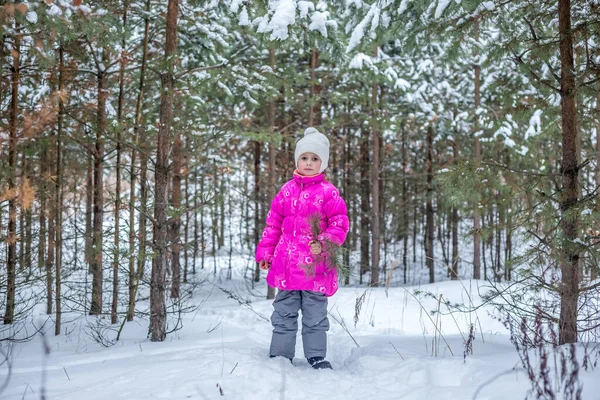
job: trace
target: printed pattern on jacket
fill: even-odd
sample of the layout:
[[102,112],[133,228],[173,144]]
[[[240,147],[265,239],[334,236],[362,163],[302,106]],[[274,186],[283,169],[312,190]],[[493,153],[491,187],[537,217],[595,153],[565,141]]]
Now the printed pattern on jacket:
[[[325,180],[323,174],[310,177],[294,174],[293,179],[285,183],[273,200],[270,210],[267,215],[266,226],[256,252],[256,261],[266,260],[272,264],[267,276],[267,282],[270,286],[285,290],[309,290],[323,293],[327,296],[333,295],[338,290],[338,275],[336,268],[328,268],[325,262],[319,262],[310,252],[310,242],[314,239],[311,228],[311,216],[320,215],[320,234],[316,239],[323,244],[327,239],[341,246],[345,240],[349,227],[346,204],[333,184]],[[307,273],[306,265],[314,264],[314,273]]]

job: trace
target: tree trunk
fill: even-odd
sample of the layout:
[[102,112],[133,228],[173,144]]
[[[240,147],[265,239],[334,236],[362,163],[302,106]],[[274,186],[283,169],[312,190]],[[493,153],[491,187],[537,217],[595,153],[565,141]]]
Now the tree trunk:
[[[47,232],[46,228],[47,214],[47,192],[46,188],[48,187],[47,179],[48,151],[48,144],[46,139],[44,139],[41,144],[40,165],[40,186],[39,201],[40,205],[39,226],[38,253],[38,262],[37,262],[39,271],[43,270],[45,263]],[[1,220],[0,222],[0,228],[1,226]]]
[[92,274],[92,235],[93,237],[92,228],[93,200],[93,190],[94,186],[93,179],[93,154],[88,151],[86,182],[86,207],[85,238],[85,261],[88,266],[88,272]]
[[157,142],[157,152],[155,172],[154,237],[154,251],[151,284],[150,305],[150,329],[151,341],[163,341],[166,337],[166,310],[165,297],[166,279],[165,275],[168,264],[168,244],[167,219],[169,164],[169,149],[171,138],[171,128],[173,109],[174,85],[174,60],[177,49],[177,26],[178,0],[169,0],[166,22],[165,62],[167,70],[161,74],[160,115],[160,123]]
[[198,193],[196,185],[198,181],[198,173],[196,168],[194,175],[194,180],[193,178],[194,186],[194,192],[193,196],[194,200],[193,202],[194,206],[193,211],[193,217],[194,225],[193,229],[194,233],[193,234],[194,238],[193,242],[192,273],[194,276],[196,273],[196,261],[198,256],[199,244],[200,243],[198,217]]
[[573,47],[573,34],[571,30],[571,9],[570,0],[558,0],[558,9],[561,70],[561,103],[562,153],[562,188],[560,200],[560,205],[562,216],[561,227],[564,237],[560,260],[562,279],[560,294],[561,299],[559,329],[559,345],[577,342],[578,329],[577,324],[577,315],[580,279],[578,234],[579,216],[577,209],[579,192],[578,187],[579,168],[578,163],[579,157],[578,136],[575,99],[576,95],[576,88],[573,74],[574,70]]
[[[268,144],[269,172],[268,176],[269,180],[268,189],[268,197],[270,202],[275,197],[276,193],[275,184],[276,186],[276,159],[275,136],[276,135],[275,128],[275,107],[276,99],[270,99],[267,111],[267,123],[271,139]],[[274,70],[275,64],[275,51],[272,46],[269,50],[270,67]],[[275,299],[275,289],[267,285],[267,299]]]
[[[189,222],[190,218],[189,203],[189,173],[186,173],[184,183],[184,196],[185,212],[184,235],[183,253],[184,257],[183,278],[183,283],[188,283],[189,251],[188,245],[189,241]],[[188,169],[186,166],[186,172]],[[189,143],[189,141],[185,140]]]
[[[116,324],[118,321],[117,311],[118,311],[119,264],[120,254],[120,221],[121,199],[121,156],[122,148],[121,144],[123,128],[123,115],[124,77],[126,62],[126,43],[124,38],[121,43],[122,47],[120,60],[118,105],[117,110],[117,117],[118,127],[116,149],[115,193],[114,214],[114,231],[113,254],[113,282],[112,293],[111,316],[111,324]],[[127,27],[127,1],[124,1],[123,18],[123,27]]]
[[[25,241],[24,246],[24,259],[22,269],[27,271],[27,280],[32,274],[32,250],[33,246],[32,223],[33,221],[32,208],[31,206],[24,210],[25,220],[25,225],[23,239]],[[32,167],[30,159],[25,154],[24,173],[25,179],[30,182],[32,182]]]
[[434,234],[435,230],[434,223],[433,198],[433,126],[430,124],[427,128],[427,148],[426,171],[427,178],[426,199],[426,242],[426,264],[429,271],[429,282],[433,283],[435,279],[434,260],[434,253],[433,249],[434,243]]
[[[458,278],[458,223],[459,225],[458,208],[454,205],[451,212],[452,240],[451,276],[451,280],[457,280]],[[455,137],[453,144],[453,164],[457,164],[459,155],[458,144]]]
[[318,126],[322,124],[321,117],[321,102],[320,98],[321,86],[317,82],[316,75],[316,71],[319,66],[319,52],[317,49],[313,49],[311,54],[310,69],[310,78],[311,86],[310,97],[311,101],[309,106],[308,121],[308,126]]
[[[595,179],[596,187],[600,189],[600,119],[596,127],[596,168]],[[598,265],[593,265],[591,273],[591,280],[593,281],[597,279],[600,271]],[[596,99],[597,109],[597,114],[600,118],[600,84],[599,86]]]
[[[473,66],[475,75],[474,86],[474,122],[475,146],[474,144],[476,170],[480,168],[481,162],[481,145],[479,137],[478,109],[480,105],[480,89],[481,85],[480,78],[480,73],[481,69],[480,65],[477,64]],[[473,258],[473,279],[480,279],[481,275],[481,259],[481,215],[479,209],[479,204],[474,204],[474,217]],[[475,26],[475,40],[479,41],[478,24],[476,21]],[[477,48],[475,45],[475,58],[478,54]]]
[[[139,279],[136,279],[136,275],[141,278],[144,267],[144,252],[145,240],[146,202],[141,200],[141,210],[139,217],[139,230],[138,274],[135,273],[135,258],[134,254],[135,246],[135,231],[134,227],[135,215],[135,188],[136,184],[135,173],[135,168],[137,152],[136,149],[140,144],[140,133],[142,121],[142,106],[144,94],[146,65],[149,37],[149,31],[150,21],[149,17],[150,9],[150,0],[146,0],[146,5],[145,24],[140,75],[136,105],[134,131],[136,145],[132,150],[131,162],[129,220],[130,229],[129,234],[129,296],[127,316],[127,321],[133,321],[135,310],[135,300]],[[140,178],[140,185],[145,187],[145,172]],[[140,165],[144,159],[143,155],[140,159]],[[145,197],[145,189],[144,194],[139,197]],[[142,168],[140,166],[140,175]]]
[[[348,117],[344,116],[345,120],[342,145],[343,147],[343,196],[347,201],[348,212],[350,221],[353,221],[354,217],[354,201],[351,200],[351,187],[353,182],[350,171],[351,155],[350,142],[348,124]],[[348,268],[350,268],[350,258],[351,240],[347,240],[344,244],[344,265]],[[346,286],[350,284],[350,274],[347,274],[344,282]]]
[[[380,259],[380,184],[379,180],[380,176],[380,167],[379,163],[380,157],[380,151],[379,134],[376,128],[372,128],[373,158],[371,165],[371,198],[372,210],[371,214],[372,230],[372,246],[371,269],[371,276],[370,283],[371,287],[379,287]],[[377,116],[378,90],[378,84],[373,82],[372,87],[371,100],[372,114],[373,120]],[[374,48],[374,57],[377,57],[377,47]]]
[[16,181],[17,173],[17,155],[18,97],[20,74],[20,46],[21,38],[19,34],[16,34],[14,47],[12,52],[13,60],[11,79],[11,94],[9,128],[9,153],[8,190],[11,194],[9,197],[9,213],[8,228],[6,240],[8,245],[7,266],[7,277],[6,308],[4,318],[4,324],[13,324],[15,313],[15,298],[17,251],[17,204],[16,191],[17,185]]
[[147,225],[149,211],[148,202],[147,173],[147,166],[148,162],[147,155],[148,150],[144,144],[141,144],[140,163],[140,202],[139,225],[139,234],[138,232],[139,241],[137,261],[136,294],[139,288],[139,283],[144,274],[145,267],[146,263]]
[[[254,219],[255,224],[254,235],[254,239],[255,247],[258,245],[261,233],[260,230],[261,225],[260,216],[260,205],[261,201],[260,196],[260,168],[261,150],[261,146],[259,142],[255,140],[254,145],[254,212],[255,210]],[[255,266],[253,281],[258,283],[260,279],[260,269],[258,263]]]
[[[53,308],[53,268],[55,260],[55,239],[56,235],[55,224],[56,219],[55,216],[57,203],[55,197],[56,195],[54,186],[48,185],[48,223],[47,246],[47,251],[45,263],[47,300],[46,303],[46,313],[51,315]],[[47,177],[50,180],[53,173],[52,168],[55,157],[54,153],[56,148],[55,137],[51,137],[48,155],[48,161],[46,165]]]
[[170,298],[180,298],[180,277],[181,273],[180,258],[181,243],[180,238],[181,216],[180,212],[181,202],[181,178],[183,147],[181,135],[177,133],[175,139],[172,153],[173,163],[172,200],[172,206],[175,213],[170,220],[169,229],[171,245],[171,270],[172,274]]
[[[201,269],[205,269],[206,245],[205,223],[204,214],[204,207],[200,207],[200,237],[201,249],[200,247],[201,255]],[[205,173],[204,169],[200,175],[200,193],[204,193],[205,185]]]
[[370,234],[369,230],[370,224],[370,200],[369,202],[370,192],[369,165],[370,160],[369,153],[369,144],[368,131],[364,129],[363,135],[360,139],[360,146],[361,162],[360,167],[361,181],[361,199],[360,203],[361,209],[360,238],[360,264],[359,283],[363,284],[363,274],[369,270],[370,260],[370,254],[369,250],[370,246]]
[[98,66],[97,86],[98,90],[97,97],[98,102],[97,109],[97,118],[96,141],[94,155],[93,226],[92,275],[92,290],[90,315],[98,315],[102,313],[103,293],[103,220],[104,198],[103,171],[104,173],[104,137],[107,126],[107,121],[106,106],[108,95],[108,79],[105,68],[108,63],[108,50],[103,48],[102,53],[103,65]]
[[408,193],[407,170],[408,159],[407,158],[407,130],[403,120],[401,123],[401,155],[402,177],[402,227],[401,227],[403,246],[403,254],[402,258],[403,272],[403,283],[406,284],[408,277],[408,271],[407,258],[409,230],[409,221],[408,204],[409,200]]
[[61,45],[59,49],[59,76],[58,89],[59,93],[58,100],[58,111],[56,142],[55,199],[55,208],[56,232],[55,230],[56,239],[55,243],[56,249],[55,273],[56,277],[55,288],[55,306],[56,310],[55,327],[55,335],[61,334],[62,307],[61,303],[62,269],[62,207],[63,202],[62,189],[62,138],[65,109],[63,92],[64,90],[64,51]]

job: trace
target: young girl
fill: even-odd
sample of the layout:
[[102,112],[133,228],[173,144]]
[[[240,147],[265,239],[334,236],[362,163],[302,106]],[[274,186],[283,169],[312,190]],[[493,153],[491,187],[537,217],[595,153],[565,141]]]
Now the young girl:
[[331,364],[326,359],[328,322],[327,313],[327,297],[331,296],[338,290],[338,273],[328,260],[334,247],[343,245],[349,226],[346,205],[335,186],[326,180],[323,173],[327,166],[329,155],[329,139],[313,127],[304,131],[304,137],[297,142],[295,152],[296,169],[293,178],[284,185],[274,199],[267,215],[266,226],[256,251],[256,259],[261,269],[268,269],[267,284],[280,290],[273,303],[274,311],[271,317],[273,332],[270,349],[270,357],[282,356],[292,360],[295,353],[296,336],[298,328],[298,311],[302,310],[302,337],[305,356],[314,369],[331,368]]

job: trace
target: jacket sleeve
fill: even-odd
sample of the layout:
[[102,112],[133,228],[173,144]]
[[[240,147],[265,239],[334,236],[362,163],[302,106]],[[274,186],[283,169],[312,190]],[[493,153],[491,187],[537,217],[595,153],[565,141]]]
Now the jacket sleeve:
[[320,241],[329,240],[341,246],[345,241],[349,228],[349,220],[347,214],[347,209],[345,201],[340,196],[338,190],[334,188],[324,205],[323,210],[327,219],[327,228],[316,238]]
[[256,261],[259,262],[263,260],[270,262],[272,261],[274,251],[280,239],[282,232],[282,223],[284,218],[283,211],[283,196],[281,190],[275,197],[272,202],[271,207],[267,215],[265,228],[263,232],[262,237],[257,246],[256,253]]

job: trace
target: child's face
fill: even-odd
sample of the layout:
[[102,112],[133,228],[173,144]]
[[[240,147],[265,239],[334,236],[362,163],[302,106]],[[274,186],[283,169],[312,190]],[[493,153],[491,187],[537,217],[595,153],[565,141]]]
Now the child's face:
[[322,161],[315,153],[309,152],[301,154],[298,160],[298,164],[297,169],[300,174],[306,176],[312,176],[316,175],[320,173],[321,165]]

